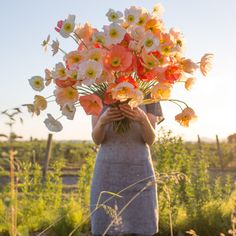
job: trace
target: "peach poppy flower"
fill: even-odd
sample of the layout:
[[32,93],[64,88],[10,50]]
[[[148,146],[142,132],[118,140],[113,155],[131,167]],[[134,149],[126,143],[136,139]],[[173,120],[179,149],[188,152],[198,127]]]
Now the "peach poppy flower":
[[77,26],[74,32],[75,33],[75,37],[79,40],[82,39],[86,41],[90,41],[92,37],[92,34],[97,31],[96,29],[92,28],[91,24],[88,22],[87,21],[84,25],[80,24]]
[[67,77],[67,79],[65,80],[56,79],[53,81],[57,84],[56,85],[62,88],[64,88],[75,85],[77,83],[77,79],[75,79],[71,77]]
[[188,90],[190,90],[195,83],[196,79],[197,78],[192,77],[190,78],[188,78],[185,82],[185,88]]
[[169,99],[170,97],[172,87],[171,84],[167,83],[159,83],[155,85],[154,85],[151,90],[151,97],[154,99]]
[[197,115],[196,117],[194,110],[192,108],[188,107],[186,107],[181,113],[175,116],[175,120],[181,124],[181,125],[185,127],[189,127],[190,120],[191,121],[193,121],[197,119]]
[[103,106],[102,101],[100,97],[94,94],[92,94],[88,95],[80,96],[79,100],[81,105],[88,116],[89,115],[93,115],[98,116],[102,110]]
[[132,92],[134,88],[134,87],[131,83],[127,82],[122,82],[117,85],[117,86],[113,88],[111,92],[112,94],[112,98],[115,99],[116,99],[122,102],[127,100],[128,98],[132,97]]
[[102,84],[100,83],[106,82],[110,83],[114,82],[115,78],[113,74],[109,71],[104,68],[100,77],[97,78],[95,82],[98,84]]
[[46,99],[42,96],[38,95],[35,95],[34,98],[34,113],[35,111],[36,115],[39,115],[40,113],[40,111],[45,110],[47,107],[47,103]]
[[74,102],[78,101],[79,96],[78,92],[75,88],[69,87],[64,88],[56,87],[55,91],[54,89],[54,94],[56,97],[56,101],[59,105],[63,106],[66,103],[76,103]]
[[200,71],[202,72],[203,76],[206,76],[211,69],[212,67],[213,56],[215,55],[209,53],[207,54],[206,54],[201,58],[200,65]]
[[152,69],[156,67],[159,64],[159,60],[151,53],[147,53],[144,51],[143,51],[141,56],[144,63],[141,64],[148,69]]
[[194,71],[200,67],[190,59],[188,59],[182,58],[180,62],[183,68],[184,72],[192,74],[193,72],[194,74]]
[[137,107],[143,102],[143,98],[144,98],[143,92],[138,89],[133,89],[131,95],[131,100],[127,103],[129,104],[131,108]]
[[131,65],[132,61],[132,54],[129,50],[124,47],[119,45],[114,45],[105,57],[104,60],[104,65],[108,70],[117,71],[125,71]]
[[63,58],[66,63],[67,68],[70,68],[71,66],[79,64],[83,58],[83,56],[77,51],[72,51],[70,52],[63,57],[65,58]]

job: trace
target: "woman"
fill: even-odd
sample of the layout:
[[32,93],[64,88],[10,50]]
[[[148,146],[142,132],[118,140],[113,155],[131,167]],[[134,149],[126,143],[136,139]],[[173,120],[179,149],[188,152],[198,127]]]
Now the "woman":
[[[92,115],[92,124],[93,128],[92,135],[93,140],[97,145],[101,144],[99,151],[97,154],[92,181],[90,195],[90,204],[92,235],[102,235],[104,232],[107,235],[120,235],[124,234],[141,235],[152,235],[158,231],[158,211],[157,188],[155,181],[155,176],[149,146],[155,142],[155,129],[156,123],[160,123],[163,119],[160,103],[158,102],[153,104],[144,105],[131,109],[130,105],[120,105],[119,108],[112,108],[108,106],[104,106],[102,111],[98,117]],[[129,118],[131,126],[125,133],[121,134],[114,131],[112,125],[113,121],[124,119],[125,117]],[[121,196],[113,195],[108,192],[119,194]],[[150,185],[147,183],[155,183]]]

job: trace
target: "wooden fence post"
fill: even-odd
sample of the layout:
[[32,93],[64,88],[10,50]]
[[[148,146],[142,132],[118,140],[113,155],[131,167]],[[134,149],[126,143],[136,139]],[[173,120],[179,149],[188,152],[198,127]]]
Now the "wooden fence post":
[[218,135],[216,135],[216,139],[217,149],[217,153],[218,155],[221,168],[222,172],[224,169],[223,160],[222,153],[219,140]]
[[48,170],[49,161],[51,157],[52,141],[52,135],[53,137],[52,133],[49,133],[48,135],[47,144],[46,151],[45,160],[43,164],[43,171],[42,182],[44,183],[46,179],[47,170]]

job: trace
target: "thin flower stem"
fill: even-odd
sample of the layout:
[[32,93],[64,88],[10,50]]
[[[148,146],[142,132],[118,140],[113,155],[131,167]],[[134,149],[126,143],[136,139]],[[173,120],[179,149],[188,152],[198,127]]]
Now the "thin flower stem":
[[71,35],[70,36],[79,46],[79,43],[75,37]]
[[60,51],[66,55],[67,54],[63,49],[59,48]]
[[[73,33],[77,36],[75,37],[78,37],[78,38],[86,48],[87,49],[89,48],[87,46],[81,38],[80,36],[79,38],[79,35],[75,32]],[[76,41],[77,41],[77,40],[76,39]]]
[[47,99],[56,95],[51,95],[45,98],[46,99]]
[[62,115],[57,118],[55,119],[58,120],[64,116],[65,115]]

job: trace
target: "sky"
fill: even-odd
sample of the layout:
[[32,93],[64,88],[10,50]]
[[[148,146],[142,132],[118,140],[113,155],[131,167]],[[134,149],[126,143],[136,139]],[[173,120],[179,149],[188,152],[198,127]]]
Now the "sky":
[[[49,132],[43,122],[49,112],[56,117],[60,116],[59,108],[56,103],[51,102],[47,110],[41,113],[41,115],[32,117],[21,104],[32,103],[35,93],[46,97],[52,94],[53,89],[48,88],[40,93],[34,92],[27,81],[34,75],[44,76],[44,68],[52,69],[56,63],[62,60],[62,54],[58,54],[53,57],[50,49],[45,53],[41,45],[42,41],[50,34],[52,39],[58,39],[65,50],[72,50],[76,46],[72,40],[63,38],[55,32],[54,28],[58,20],[65,19],[70,14],[76,14],[76,23],[90,22],[94,26],[100,30],[104,24],[109,23],[105,15],[110,8],[122,11],[133,5],[144,7],[150,11],[155,4],[159,2],[163,4],[165,11],[163,18],[166,28],[177,27],[182,31],[186,42],[186,51],[185,56],[197,62],[206,53],[214,53],[213,69],[206,78],[199,73],[196,74],[197,79],[196,83],[191,91],[184,90],[183,83],[175,87],[172,94],[172,98],[182,99],[195,110],[198,119],[187,128],[182,127],[173,118],[180,112],[177,106],[169,102],[162,102],[162,108],[165,119],[156,129],[157,134],[162,127],[166,130],[172,130],[173,134],[182,136],[185,141],[195,141],[198,135],[206,139],[214,139],[217,133],[220,139],[226,139],[228,135],[236,132],[236,114],[235,110],[236,94],[236,80],[235,75],[236,61],[235,57],[236,53],[236,29],[235,25],[236,19],[236,0],[200,0],[196,1],[182,0],[145,1],[137,0],[105,0],[95,1],[89,0],[85,1],[79,0],[43,0],[39,1],[25,0],[18,1],[14,0],[5,1],[1,0],[0,5],[1,34],[0,41],[0,63],[1,67],[0,106],[0,111],[16,107],[21,107],[23,112],[22,117],[25,123],[21,125],[18,121],[14,126],[14,131],[26,139],[32,137],[40,139],[46,139]],[[54,140],[91,140],[91,117],[86,115],[84,111],[79,108],[73,121],[62,118],[63,130],[58,133],[54,133]],[[0,133],[8,133],[8,128],[5,123],[7,121],[4,116],[0,116]]]

